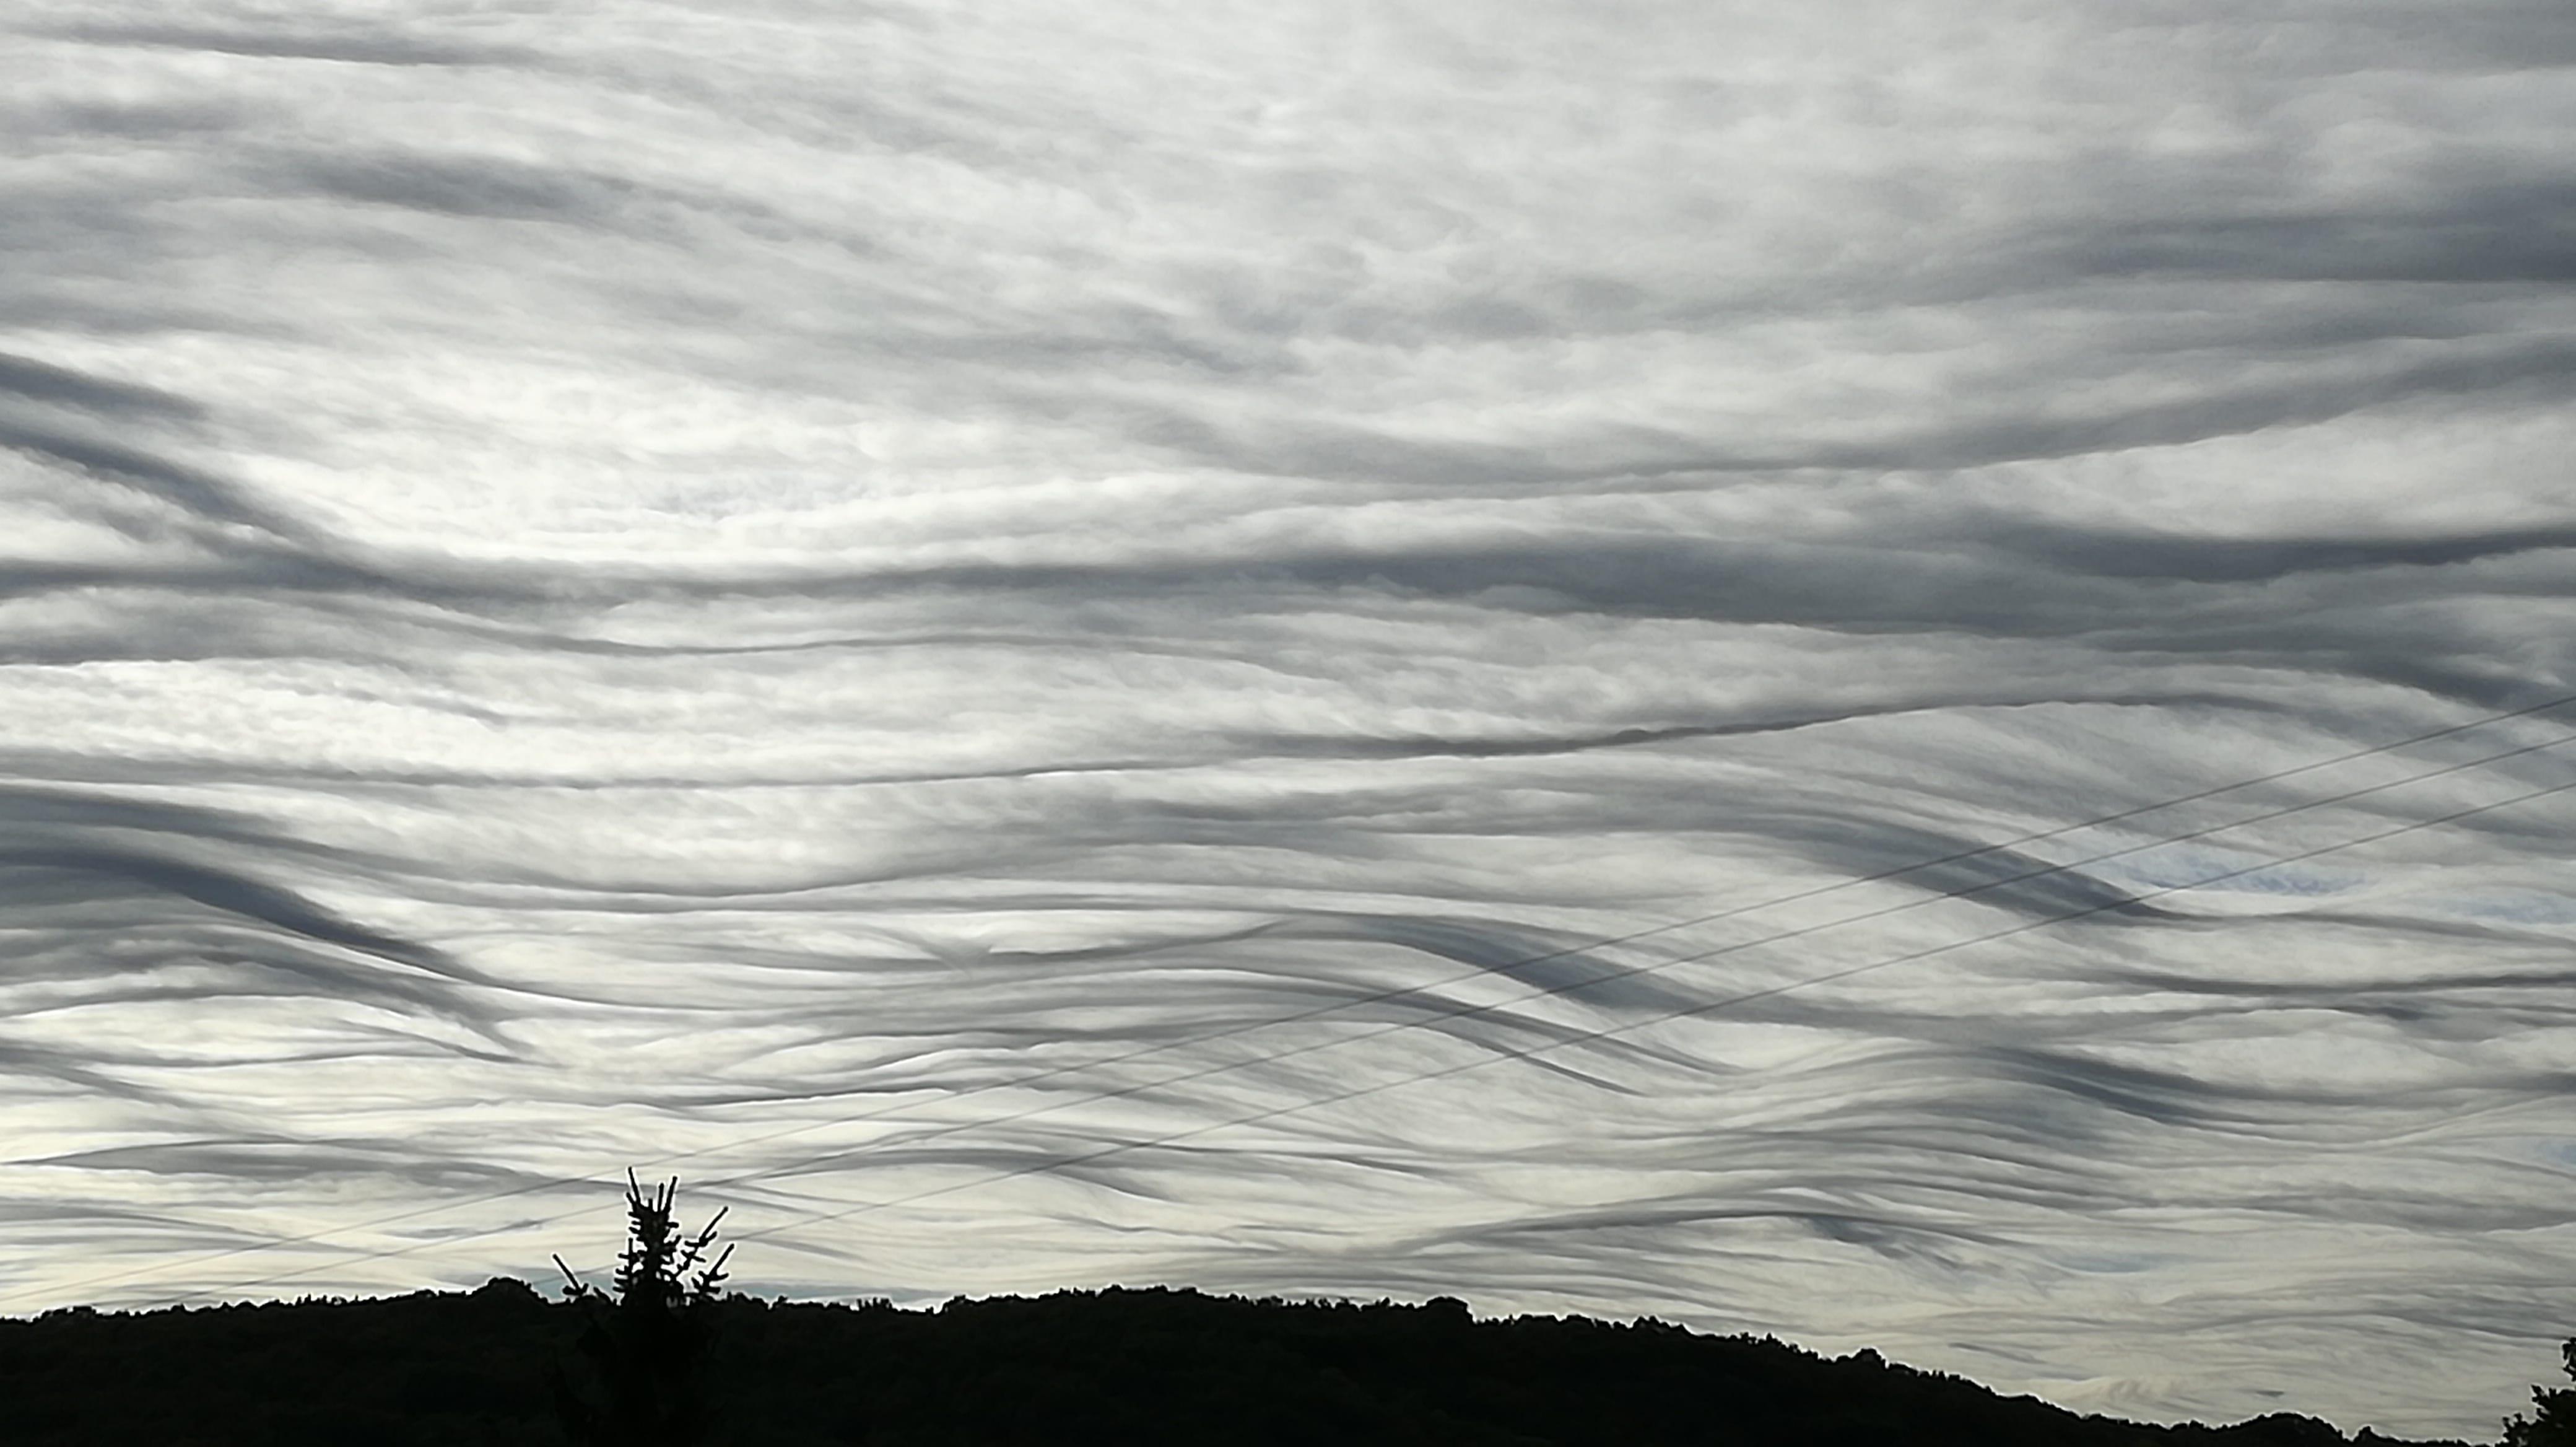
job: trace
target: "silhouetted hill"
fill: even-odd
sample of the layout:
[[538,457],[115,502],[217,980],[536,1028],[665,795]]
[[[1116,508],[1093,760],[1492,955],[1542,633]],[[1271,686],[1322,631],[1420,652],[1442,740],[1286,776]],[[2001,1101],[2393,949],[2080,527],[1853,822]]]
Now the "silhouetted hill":
[[[1253,1301],[1157,1288],[953,1302],[936,1311],[730,1299],[720,1304],[718,1437],[735,1447],[1036,1447],[1040,1444],[1403,1444],[1407,1447],[1539,1447],[1543,1444],[1999,1447],[2302,1447],[2349,1441],[2328,1424],[2284,1413],[2226,1427],[2157,1427],[2085,1415],[1861,1355],[1830,1360],[1766,1338],[1704,1336],[1665,1324],[1614,1325],[1576,1317],[1473,1321],[1462,1306]],[[267,1447],[558,1442],[543,1382],[575,1329],[570,1309],[515,1281],[496,1280],[475,1292],[107,1314],[78,1309],[0,1323],[0,1443],[91,1447]]]

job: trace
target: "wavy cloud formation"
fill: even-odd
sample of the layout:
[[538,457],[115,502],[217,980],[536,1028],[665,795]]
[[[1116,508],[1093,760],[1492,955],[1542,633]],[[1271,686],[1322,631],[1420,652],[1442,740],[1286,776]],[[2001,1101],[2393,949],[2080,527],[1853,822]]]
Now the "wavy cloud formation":
[[85,0],[40,0],[6,22],[0,276],[0,1083],[11,1118],[0,1307],[408,1288],[604,1251],[624,1168],[677,1170],[741,1232],[753,1290],[916,1297],[1127,1280],[1647,1315],[1888,1353],[2082,1406],[2168,1417],[2298,1409],[2394,1431],[2485,1435],[2576,1327],[2568,834],[2576,683],[2576,11],[2536,0],[2042,4],[929,5],[279,11],[212,2],[140,22]]

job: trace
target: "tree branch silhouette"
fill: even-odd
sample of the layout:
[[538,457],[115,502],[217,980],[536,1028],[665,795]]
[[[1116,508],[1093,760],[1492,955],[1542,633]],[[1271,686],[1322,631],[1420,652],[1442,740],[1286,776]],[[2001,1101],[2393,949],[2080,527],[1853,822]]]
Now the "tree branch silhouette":
[[549,1372],[557,1418],[571,1442],[632,1447],[692,1447],[705,1440],[708,1418],[703,1376],[731,1245],[709,1262],[723,1208],[695,1236],[684,1236],[674,1214],[675,1177],[648,1195],[628,1170],[629,1237],[609,1294],[582,1281],[558,1254],[552,1258],[566,1279],[562,1294],[581,1308],[584,1322],[574,1344],[590,1381],[579,1384],[559,1360]]
[[[2532,1391],[2534,1412],[2527,1418],[2519,1414],[2504,1420],[2503,1447],[2576,1447],[2576,1386],[2555,1389],[2535,1386]],[[2576,1338],[2562,1344],[2562,1363],[2571,1381],[2576,1381]]]

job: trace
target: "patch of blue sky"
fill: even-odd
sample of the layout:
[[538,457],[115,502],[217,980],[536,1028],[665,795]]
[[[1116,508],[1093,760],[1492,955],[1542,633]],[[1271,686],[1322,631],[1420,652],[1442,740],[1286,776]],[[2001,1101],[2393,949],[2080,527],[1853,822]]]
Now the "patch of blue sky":
[[2160,847],[2102,862],[2088,872],[2108,883],[2137,891],[2212,890],[2291,897],[2325,897],[2354,890],[2370,880],[2366,871],[2307,859],[2268,863],[2263,854],[2189,842]]

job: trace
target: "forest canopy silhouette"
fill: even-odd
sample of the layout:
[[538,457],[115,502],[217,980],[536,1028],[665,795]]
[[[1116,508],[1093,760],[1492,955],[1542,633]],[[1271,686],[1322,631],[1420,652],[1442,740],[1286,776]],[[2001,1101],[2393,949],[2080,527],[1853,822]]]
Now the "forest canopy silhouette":
[[[2284,1412],[2224,1426],[2143,1424],[2090,1415],[1887,1361],[1872,1350],[1830,1359],[1766,1336],[1709,1336],[1662,1322],[1531,1316],[1479,1321],[1454,1297],[1417,1304],[1234,1298],[1161,1287],[951,1301],[935,1309],[767,1300],[726,1291],[714,1220],[690,1235],[678,1224],[673,1183],[648,1191],[629,1179],[627,1244],[609,1291],[588,1284],[562,1259],[560,1301],[507,1277],[469,1291],[105,1313],[83,1306],[0,1322],[0,1382],[10,1443],[100,1447],[617,1443],[632,1447],[1039,1447],[1043,1444],[1455,1444],[1459,1447],[1698,1444],[2062,1444],[2066,1447],[2295,1447],[2399,1441]],[[2576,1441],[2576,1390],[2535,1391],[2536,1416],[2506,1422],[2507,1447],[2556,1447]]]

